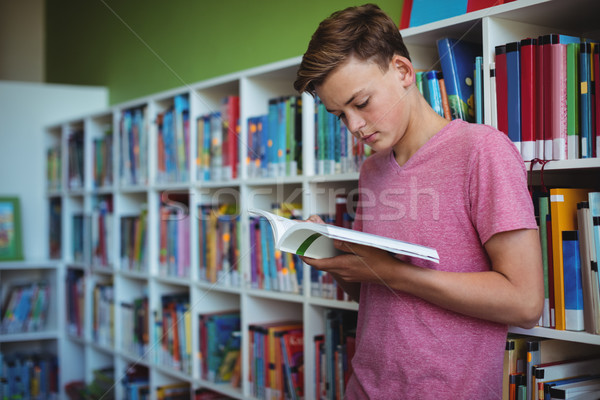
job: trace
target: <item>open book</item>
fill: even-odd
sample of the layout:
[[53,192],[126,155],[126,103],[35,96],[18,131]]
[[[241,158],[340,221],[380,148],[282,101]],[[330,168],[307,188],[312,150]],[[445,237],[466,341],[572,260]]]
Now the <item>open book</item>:
[[432,248],[411,243],[362,232],[336,226],[288,219],[260,209],[249,209],[248,213],[264,217],[269,221],[274,235],[275,247],[282,251],[317,259],[332,257],[343,253],[334,247],[333,240],[335,239],[383,249],[392,253],[405,255],[439,263],[439,257],[437,251]]

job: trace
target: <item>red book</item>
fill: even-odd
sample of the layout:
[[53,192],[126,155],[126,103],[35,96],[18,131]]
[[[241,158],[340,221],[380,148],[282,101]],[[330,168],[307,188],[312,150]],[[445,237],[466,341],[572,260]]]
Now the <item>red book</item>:
[[[545,124],[545,132],[550,135],[545,135],[547,144],[549,139],[552,141],[552,159],[557,160],[565,160],[567,157],[567,116],[566,97],[567,93],[566,78],[566,45],[561,43],[558,35],[552,34],[550,38],[549,42],[544,50],[545,64],[545,68],[548,73],[544,75],[546,86],[544,103],[546,119]],[[549,150],[547,146],[545,152]]]
[[535,148],[536,138],[536,61],[537,43],[536,39],[529,38],[521,40],[521,65],[520,63],[521,75],[520,87],[521,95],[521,153],[524,161],[529,161],[537,157]]
[[403,5],[400,22],[399,25],[399,29],[405,29],[409,27],[410,25],[410,19],[412,10],[412,6],[413,0],[404,0]]
[[536,69],[536,138],[536,157],[542,160],[551,159],[551,153],[549,158],[546,157],[545,152],[545,140],[544,133],[545,128],[544,124],[545,120],[544,113],[544,48],[542,44],[543,38],[541,35],[537,40]]
[[508,112],[507,103],[508,99],[507,86],[507,75],[506,52],[506,45],[495,46],[496,85],[497,112],[498,126],[498,130],[508,135]]
[[505,2],[502,0],[468,0],[467,7],[467,12],[477,11],[478,10],[488,8],[497,5],[502,4]]

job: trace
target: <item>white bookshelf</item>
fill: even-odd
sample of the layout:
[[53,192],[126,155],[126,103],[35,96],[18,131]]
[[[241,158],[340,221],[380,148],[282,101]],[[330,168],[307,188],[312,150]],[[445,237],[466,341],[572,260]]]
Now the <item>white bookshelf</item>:
[[[117,397],[122,397],[121,376],[127,364],[136,363],[149,367],[151,392],[159,385],[185,381],[192,388],[207,387],[235,398],[250,398],[251,389],[247,379],[249,366],[248,325],[284,319],[298,319],[304,321],[305,347],[305,392],[308,400],[313,392],[314,336],[324,332],[323,311],[328,308],[357,310],[357,303],[325,299],[311,295],[309,282],[310,268],[304,265],[305,288],[301,294],[253,289],[248,284],[250,242],[246,209],[250,207],[268,208],[272,202],[291,201],[302,203],[304,215],[334,211],[335,194],[355,190],[358,177],[356,173],[323,176],[315,174],[313,98],[303,94],[303,176],[281,178],[249,178],[243,162],[247,155],[247,117],[266,113],[269,98],[294,94],[292,86],[301,57],[291,59],[222,76],[116,105],[99,113],[82,115],[47,127],[44,140],[47,146],[60,141],[66,152],[66,140],[70,127],[84,127],[85,180],[82,188],[69,188],[66,181],[66,158],[64,164],[62,188],[48,190],[46,197],[61,197],[63,204],[63,267],[82,270],[86,281],[85,308],[91,312],[91,292],[94,282],[112,282],[114,286],[114,346],[103,345],[93,342],[89,318],[84,321],[85,331],[83,337],[73,337],[65,332],[56,333],[58,337],[65,337],[68,358],[62,371],[62,383],[79,379],[91,381],[93,369],[114,365]],[[172,292],[188,292],[193,315],[191,335],[194,356],[198,349],[198,314],[239,308],[242,319],[242,388],[233,388],[226,384],[215,384],[201,379],[198,363],[194,361],[190,375],[156,362],[156,347],[151,344],[144,355],[134,354],[122,348],[124,323],[120,304],[147,295],[149,300],[151,327],[153,323],[152,311],[160,307],[160,296]],[[591,36],[598,31],[594,15],[600,13],[600,3],[590,0],[518,0],[507,4],[404,30],[403,34],[416,68],[434,68],[437,60],[436,40],[447,35],[481,43],[486,69],[492,59],[495,45],[552,32]],[[208,283],[199,279],[198,262],[198,207],[206,198],[221,196],[239,204],[242,224],[240,251],[243,284],[239,287]],[[196,117],[219,108],[221,99],[228,95],[240,95],[240,169],[238,178],[223,182],[206,182],[198,180],[195,169]],[[190,153],[189,180],[170,183],[157,180],[157,129],[153,121],[180,94],[188,95],[190,105]],[[158,252],[158,210],[160,195],[165,192],[180,192],[189,196],[190,270],[188,277],[163,276],[159,273]],[[74,260],[71,246],[72,216],[78,212],[89,216],[97,196],[110,196],[113,200],[114,231],[111,240],[114,251],[109,268],[93,268],[88,258],[81,261]],[[119,128],[122,110],[146,106],[148,126],[147,148],[148,182],[128,186],[119,178],[120,162]],[[146,209],[148,221],[146,271],[132,271],[123,269],[119,251],[121,240],[117,222],[123,216],[138,214]],[[100,127],[111,123],[113,127],[113,185],[97,188],[92,187],[91,140],[101,134]],[[594,184],[600,174],[600,159],[551,162],[543,168],[550,181],[562,182],[576,176],[583,183]],[[539,328],[529,330],[510,328],[510,332],[600,345],[600,338],[596,335]],[[491,121],[489,81],[484,80],[485,122]],[[534,165],[532,179],[539,179],[541,166]]]

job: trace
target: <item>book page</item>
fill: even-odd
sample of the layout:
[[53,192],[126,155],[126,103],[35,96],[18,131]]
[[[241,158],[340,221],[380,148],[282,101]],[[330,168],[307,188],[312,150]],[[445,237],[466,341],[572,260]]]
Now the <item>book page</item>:
[[260,209],[250,208],[248,212],[255,215],[265,217],[270,224],[273,230],[276,247],[279,248],[279,243],[284,233],[289,229],[302,222],[293,220],[283,217],[277,215]]

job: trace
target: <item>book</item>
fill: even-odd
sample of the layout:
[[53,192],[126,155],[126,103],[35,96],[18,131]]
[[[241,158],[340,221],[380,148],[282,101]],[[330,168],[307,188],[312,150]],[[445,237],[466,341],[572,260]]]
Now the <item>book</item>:
[[567,378],[600,373],[600,358],[586,358],[584,359],[576,359],[540,364],[534,367],[533,372],[535,381],[534,388],[537,388],[537,400],[544,400],[544,383],[547,382]]
[[[473,72],[473,66],[476,56],[480,56],[482,52],[480,45],[465,41],[446,37],[438,40],[437,45],[442,71],[444,77],[448,99],[453,119],[459,118],[469,122],[475,122]],[[431,4],[428,9],[432,9]]]
[[567,45],[567,140],[567,159],[574,159],[579,158],[580,121],[579,110],[580,99],[579,64],[580,51],[579,50],[580,43],[571,43]]
[[483,57],[478,55],[475,59],[474,72],[474,91],[475,113],[475,122],[479,124],[483,123],[483,63]]
[[593,57],[590,42],[584,42],[580,44],[579,63],[580,101],[581,141],[581,158],[588,158],[592,157],[592,134],[593,130],[592,123],[592,82],[591,57]]
[[520,47],[520,42],[511,42],[506,44],[507,83],[507,102],[508,136],[521,154],[521,94],[520,90],[521,86],[521,70]]
[[527,38],[520,41],[520,53],[521,57],[520,72],[521,81],[520,82],[521,108],[521,153],[523,160],[530,161],[536,157],[536,120],[535,116],[536,100],[536,64],[537,40],[532,38]]
[[581,277],[582,283],[583,305],[585,331],[592,334],[597,334],[599,330],[598,321],[600,314],[598,284],[597,277],[594,272],[595,253],[591,252],[594,250],[592,220],[590,216],[589,201],[577,203],[577,223],[580,241]]
[[497,117],[497,129],[508,135],[508,112],[507,105],[508,101],[507,86],[507,70],[506,49],[506,45],[500,45],[495,47],[495,81],[496,95]]
[[550,390],[551,399],[592,399],[592,400],[600,398],[600,378],[595,378],[589,377],[588,379],[584,379],[577,382],[563,384],[554,386]]
[[585,189],[559,188],[550,189],[550,201],[552,225],[553,270],[554,285],[555,317],[556,329],[562,330],[566,330],[565,319],[564,269],[563,256],[562,231],[577,230],[576,220],[577,218],[577,203],[584,201],[588,198],[589,190]]
[[581,261],[579,247],[579,235],[577,230],[566,230],[562,232],[563,260],[563,265],[565,290],[565,329],[576,331],[584,331],[583,295],[581,269]]
[[394,253],[419,258],[437,263],[439,263],[439,256],[436,250],[429,247],[358,231],[332,225],[292,220],[279,216],[263,210],[251,208],[247,211],[252,214],[266,218],[272,228],[276,248],[282,251],[317,259],[332,257],[342,253],[334,247],[333,240],[339,240],[378,248]]

